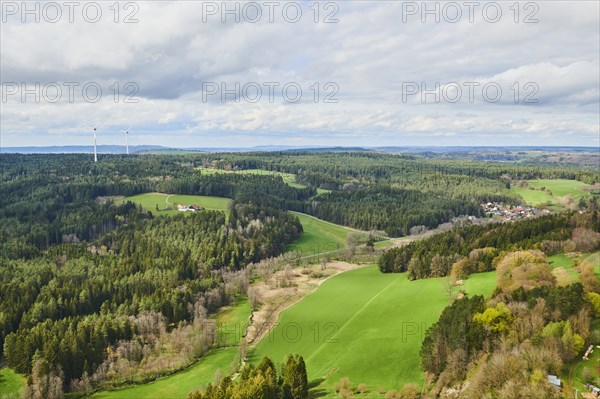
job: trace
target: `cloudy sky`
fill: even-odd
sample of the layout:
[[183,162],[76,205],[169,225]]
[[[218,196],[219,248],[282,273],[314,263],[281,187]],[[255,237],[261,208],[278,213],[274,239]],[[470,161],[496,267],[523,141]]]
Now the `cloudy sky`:
[[479,2],[426,2],[392,1],[205,2],[197,1],[161,2],[154,1],[108,2],[28,2],[26,11],[22,2],[2,1],[1,74],[2,85],[1,146],[91,145],[91,126],[98,124],[98,144],[124,144],[123,130],[131,125],[130,144],[154,144],[182,147],[249,147],[257,145],[368,145],[551,145],[600,146],[600,2],[592,1]]

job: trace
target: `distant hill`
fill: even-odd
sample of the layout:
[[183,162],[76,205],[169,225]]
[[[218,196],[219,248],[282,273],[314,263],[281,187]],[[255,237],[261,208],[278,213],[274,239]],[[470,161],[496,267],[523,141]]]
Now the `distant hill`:
[[[468,153],[505,152],[523,151],[556,152],[579,152],[586,153],[599,151],[594,147],[511,146],[478,146],[402,146],[352,147],[336,146],[332,147],[302,146],[268,145],[249,147],[204,147],[178,148],[155,145],[139,145],[137,146],[129,146],[130,153],[147,154],[179,154],[199,152],[271,152],[280,151],[317,153],[324,152],[378,152],[419,154],[423,155]],[[93,146],[32,146],[28,147],[6,147],[0,148],[0,153],[93,153]],[[99,145],[97,149],[98,153],[111,154],[122,154],[126,153],[125,146],[119,145]]]
[[285,151],[300,152],[309,152],[313,153],[328,152],[369,152],[373,151],[373,149],[362,147],[319,147],[315,148],[290,148]]
[[370,149],[382,152],[399,152],[422,153],[454,153],[477,152],[521,151],[561,152],[598,152],[598,148],[594,147],[579,147],[557,146],[382,146],[380,147],[366,147]]
[[[23,154],[36,153],[93,153],[93,146],[32,146],[30,147],[4,147],[0,148],[0,153],[21,153]],[[100,145],[96,147],[98,153],[111,154],[126,154],[126,147],[121,145]],[[147,145],[131,146],[130,144],[129,149],[130,153],[136,153],[146,151],[165,149],[169,149],[167,147],[152,145]]]

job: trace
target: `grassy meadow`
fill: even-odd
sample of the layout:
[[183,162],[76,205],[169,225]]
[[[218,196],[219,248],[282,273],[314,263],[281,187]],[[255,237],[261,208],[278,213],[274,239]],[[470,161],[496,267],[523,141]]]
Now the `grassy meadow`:
[[[142,206],[145,209],[156,215],[171,215],[179,213],[177,209],[177,204],[191,205],[194,204],[209,210],[227,211],[230,199],[221,197],[188,195],[153,193],[145,193],[133,196],[127,197],[122,201],[131,201]],[[155,211],[158,205],[159,212]],[[174,209],[165,209],[170,206]]]
[[212,350],[204,356],[195,364],[184,370],[150,383],[127,387],[119,390],[98,392],[90,397],[96,399],[154,399],[158,398],[171,399],[186,399],[189,393],[212,382],[214,374],[217,369],[222,369],[224,376],[228,371],[230,366],[236,358],[238,350],[236,347]]
[[296,251],[301,256],[308,256],[320,253],[342,249],[347,247],[348,236],[352,234],[356,234],[360,236],[367,237],[368,233],[332,223],[298,212],[290,212],[299,218],[304,231],[301,237],[296,241],[288,246],[286,251]]
[[201,174],[212,175],[212,174],[227,173],[249,174],[260,175],[265,175],[278,176],[282,177],[283,181],[288,185],[295,188],[306,188],[306,186],[296,182],[296,177],[294,174],[275,171],[271,171],[262,169],[233,170],[228,170],[209,168],[199,168]]
[[[426,329],[434,323],[443,309],[449,302],[444,288],[445,278],[409,281],[405,274],[381,274],[375,265],[343,273],[328,280],[316,291],[283,313],[277,327],[249,352],[249,361],[257,362],[266,354],[277,363],[282,362],[288,353],[302,354],[306,360],[313,396],[333,399],[333,386],[341,377],[349,377],[353,384],[367,383],[371,393],[369,397],[384,398],[377,390],[399,389],[406,382],[423,382],[423,377],[419,364],[419,349]],[[226,375],[238,355],[238,348],[233,346],[213,350],[185,370],[149,383],[111,391],[99,392],[91,397],[98,399],[144,399],[148,398],[185,399],[189,392],[212,381],[215,373],[219,368]],[[243,303],[218,314],[227,327],[221,329],[220,340],[223,345],[235,345],[239,340],[238,332],[247,319],[250,310],[247,303]],[[495,272],[471,275],[465,282],[464,289],[471,295],[490,295],[495,286]],[[395,367],[380,368],[380,364],[389,364]]]
[[[310,381],[314,385],[313,393],[323,397],[334,397],[333,385],[343,377],[348,377],[353,384],[366,383],[373,397],[384,397],[375,392],[401,388],[407,382],[423,383],[423,374],[420,368],[419,352],[421,343],[427,328],[436,322],[441,312],[449,302],[443,286],[446,278],[409,281],[406,274],[381,274],[374,265],[341,274],[327,281],[316,291],[282,314],[278,326],[251,351],[250,357],[252,361],[258,361],[267,354],[276,362],[282,362],[289,352],[302,354],[306,362]],[[491,294],[495,286],[495,272],[472,275],[465,283],[464,289],[471,295],[480,294],[487,296]],[[394,367],[379,367],[384,364]]]
[[553,269],[553,273],[557,279],[558,285],[567,285],[579,281],[579,273],[575,269],[574,259],[570,257],[565,254],[558,254],[556,255],[550,256],[547,258],[548,262]]
[[[512,186],[511,190],[515,192],[521,196],[527,205],[538,207],[542,205],[549,206],[551,209],[560,210],[565,210],[565,197],[571,196],[575,204],[583,197],[591,195],[590,191],[586,190],[593,187],[580,181],[572,180],[558,179],[554,180],[546,179],[539,179],[537,180],[527,180],[529,187],[520,187]],[[544,188],[550,191],[550,193],[546,192]]]
[[553,273],[557,279],[558,285],[566,285],[580,281],[580,276],[578,272],[575,268],[575,260],[588,263],[594,265],[595,274],[600,278],[600,252],[593,253],[585,253],[572,256],[563,253],[554,255],[548,257],[548,263],[553,267]]

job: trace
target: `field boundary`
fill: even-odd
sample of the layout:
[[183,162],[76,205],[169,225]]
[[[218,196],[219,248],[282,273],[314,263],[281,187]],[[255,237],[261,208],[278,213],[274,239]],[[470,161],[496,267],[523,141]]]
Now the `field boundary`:
[[[364,268],[374,266],[373,264],[364,264],[350,263],[355,266],[346,270],[341,270],[318,281],[317,284],[303,295],[287,304],[285,300],[278,303],[276,307],[269,315],[267,319],[262,324],[259,331],[250,344],[255,348],[268,334],[261,335],[267,326],[268,320],[269,322],[274,315],[275,319],[272,329],[276,326],[280,319],[283,312],[294,306],[317,291],[321,286],[325,282],[332,278],[354,270],[358,270]],[[246,332],[251,327],[250,325],[246,328]],[[270,327],[265,331],[270,333]],[[292,296],[288,294],[287,299],[291,298]],[[255,311],[251,311],[253,316]],[[283,308],[280,307],[284,304]]]

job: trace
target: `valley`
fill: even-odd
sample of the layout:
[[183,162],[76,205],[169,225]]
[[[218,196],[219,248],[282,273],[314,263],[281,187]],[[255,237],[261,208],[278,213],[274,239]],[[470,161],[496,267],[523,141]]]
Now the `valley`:
[[[539,177],[509,188],[505,185],[506,165],[415,158],[402,155],[337,153],[314,154],[301,152],[292,154],[183,154],[141,155],[98,164],[98,168],[130,173],[121,180],[106,181],[96,170],[97,181],[90,183],[70,174],[74,166],[88,168],[79,155],[61,164],[52,155],[41,158],[52,172],[65,203],[42,202],[45,194],[33,191],[20,198],[11,186],[4,186],[4,223],[0,277],[6,298],[17,298],[0,318],[4,343],[0,398],[18,398],[27,389],[45,384],[36,367],[47,367],[49,378],[71,382],[63,388],[65,398],[189,398],[226,381],[242,385],[245,373],[268,357],[279,370],[290,354],[300,355],[306,367],[308,398],[374,398],[435,397],[450,378],[477,378],[478,369],[448,377],[456,362],[486,368],[485,356],[502,356],[493,343],[509,337],[496,327],[498,316],[518,332],[531,311],[519,300],[534,304],[541,294],[548,318],[533,340],[549,343],[556,328],[562,337],[555,356],[561,356],[560,368],[546,369],[563,377],[566,391],[582,384],[584,367],[575,362],[580,343],[595,343],[597,319],[594,309],[600,274],[600,238],[594,182],[599,178],[590,169],[577,172],[582,181],[549,179],[549,175],[569,177],[573,171],[552,166],[526,171]],[[479,204],[487,201],[513,207],[523,201],[534,207],[542,200],[550,211],[502,221],[484,215]],[[21,204],[27,197],[48,208],[45,212],[24,214]],[[520,183],[524,165],[509,170]],[[526,343],[516,340],[513,347],[528,351]],[[37,222],[35,231],[25,227],[34,217]],[[37,172],[38,164],[18,161]],[[55,345],[61,345],[60,356],[53,356]],[[217,163],[221,169],[198,166]],[[467,355],[451,355],[457,350],[466,350]],[[27,185],[15,172],[13,180]]]

